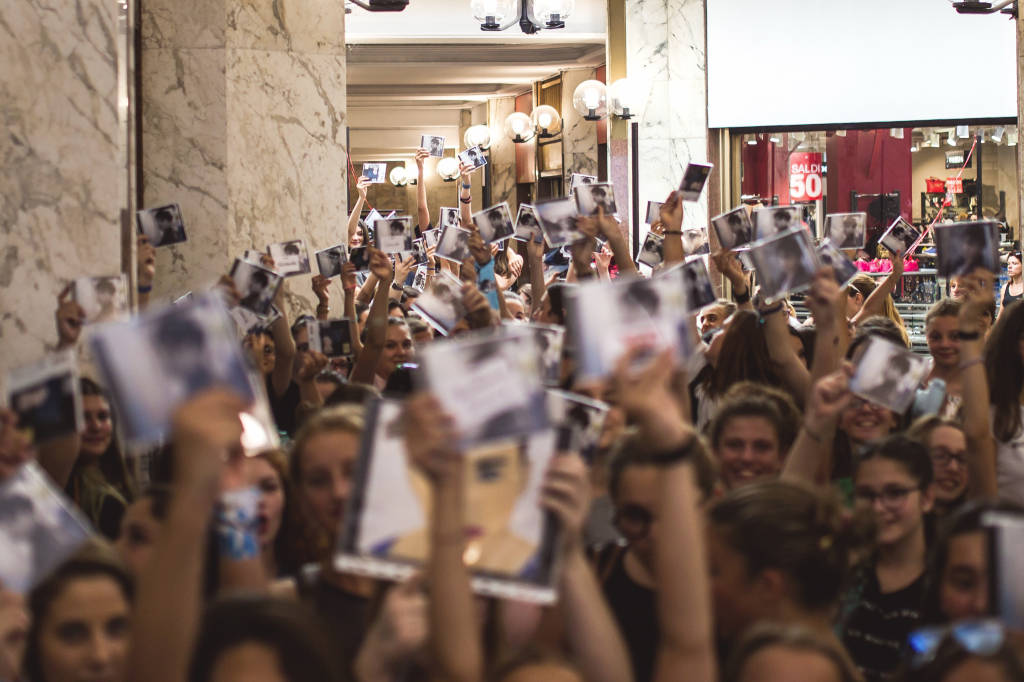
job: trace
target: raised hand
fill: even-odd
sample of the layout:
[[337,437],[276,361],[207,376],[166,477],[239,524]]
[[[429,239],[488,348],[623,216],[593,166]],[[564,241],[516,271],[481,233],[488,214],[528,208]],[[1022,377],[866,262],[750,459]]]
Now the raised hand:
[[237,288],[235,283],[230,275],[222,275],[215,288],[219,289],[222,293],[228,307],[238,306],[241,299],[241,295]]
[[461,162],[459,164],[459,173],[462,179],[462,182],[466,183],[470,183],[470,177],[475,168],[471,166]]
[[0,482],[5,480],[16,472],[24,463],[33,458],[33,451],[30,439],[24,431],[17,428],[18,417],[14,412],[6,408],[0,408]]
[[816,327],[823,328],[833,326],[838,320],[838,306],[841,301],[845,306],[845,294],[840,288],[836,281],[833,269],[829,267],[822,267],[816,272],[809,292],[805,299],[805,303],[812,313]]
[[72,299],[71,295],[74,284],[70,283],[58,294],[58,306],[56,312],[56,323],[58,334],[58,348],[67,348],[75,345],[80,337],[85,320],[85,313],[80,305]]
[[373,247],[368,247],[370,256],[370,271],[382,282],[391,282],[395,275],[394,268],[388,255]]
[[490,262],[492,257],[490,248],[483,240],[476,226],[471,224],[470,229],[470,234],[468,238],[468,246],[473,257],[477,264],[483,266]]
[[381,679],[393,679],[397,671],[424,648],[429,633],[428,602],[423,592],[423,580],[421,574],[415,574],[405,581],[390,589],[360,651],[356,664],[357,677],[364,682]]
[[471,328],[477,329],[491,326],[493,321],[492,309],[488,300],[484,294],[472,283],[465,283],[462,290],[463,296],[463,304],[467,310],[466,318],[469,323]]
[[138,269],[137,274],[138,286],[143,287],[151,287],[153,283],[156,269],[156,251],[154,246],[150,242],[148,237],[144,234],[140,234],[137,238],[137,257]]
[[722,250],[712,255],[712,259],[717,269],[729,280],[732,285],[734,290],[745,291],[748,285],[746,276],[736,253]]
[[210,500],[215,499],[219,492],[225,471],[225,463],[237,458],[241,451],[242,424],[239,415],[247,409],[246,402],[236,394],[223,388],[212,388],[192,398],[179,407],[172,419],[172,439],[175,456],[175,483],[183,490]]
[[431,394],[419,393],[406,400],[403,420],[404,432],[407,451],[411,461],[431,479],[436,482],[445,479],[452,479],[460,475],[463,464],[462,454],[454,445],[458,440],[454,418],[445,412],[439,400]]
[[591,494],[588,469],[582,459],[576,453],[557,455],[551,459],[541,488],[541,503],[544,508],[554,513],[560,522],[563,533],[563,541],[568,549],[583,549],[583,530],[588,516]]
[[297,376],[300,382],[306,382],[313,381],[320,373],[328,365],[329,361],[327,357],[321,353],[311,350],[300,354],[300,365],[298,369]]
[[668,196],[660,208],[659,215],[660,221],[663,225],[663,231],[668,230],[676,231],[681,230],[683,218],[682,194],[676,191],[672,191]]
[[357,190],[361,197],[365,200],[367,193],[368,189],[372,183],[368,178],[364,176],[359,176],[356,186]]
[[422,170],[426,159],[430,158],[430,151],[424,148],[419,148],[415,154],[415,161],[419,169]]
[[853,374],[854,369],[851,363],[846,362],[842,368],[823,377],[814,384],[807,406],[804,427],[815,434],[823,432],[838,418],[840,414],[852,401],[854,397],[849,388],[849,381]]
[[610,267],[613,255],[605,244],[599,251],[595,252],[595,259],[598,271],[602,274],[608,274],[610,270]]
[[342,267],[341,275],[340,275],[343,287],[347,291],[354,290],[357,285],[357,274],[355,265],[352,263],[345,263]]
[[904,272],[905,263],[904,262],[904,254],[903,249],[896,252],[889,251],[889,259],[892,265],[892,276],[898,278],[902,276]]
[[[328,290],[330,282],[328,278],[318,274],[313,276],[311,283],[313,293],[321,304],[327,304],[329,300]],[[347,263],[344,265],[351,265]]]
[[395,269],[395,281],[403,284],[407,281],[408,276],[416,266],[416,260],[414,256],[410,256],[400,262],[396,262]]

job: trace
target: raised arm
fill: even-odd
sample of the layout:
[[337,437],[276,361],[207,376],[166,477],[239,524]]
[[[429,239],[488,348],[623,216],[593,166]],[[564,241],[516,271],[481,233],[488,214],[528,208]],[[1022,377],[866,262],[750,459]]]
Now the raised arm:
[[559,454],[552,459],[545,477],[541,498],[543,507],[553,513],[560,522],[563,545],[561,572],[559,583],[560,606],[566,635],[575,660],[579,662],[583,676],[588,682],[630,682],[633,678],[629,654],[593,571],[584,553],[583,530],[590,507],[590,491],[587,467],[577,454]]
[[346,244],[350,244],[354,235],[357,230],[362,208],[366,201],[367,190],[371,183],[365,176],[360,176],[356,186],[358,194],[357,198],[348,218]]
[[621,229],[621,225],[615,217],[605,215],[603,207],[599,207],[597,217],[599,230],[607,241],[607,245],[612,250],[620,275],[638,275],[638,271],[629,251],[629,246]]
[[771,361],[773,362],[798,403],[802,403],[810,388],[810,374],[806,366],[799,358],[790,341],[788,315],[782,301],[769,305],[759,304],[761,317],[763,321],[765,336]]
[[671,382],[675,363],[670,349],[638,369],[633,369],[638,359],[637,351],[628,354],[619,362],[614,377],[620,403],[627,415],[637,423],[641,433],[653,450],[660,453],[663,466],[655,532],[655,578],[658,589],[658,619],[661,631],[654,680],[661,682],[681,680],[712,682],[716,674],[710,592],[703,529],[700,522],[699,503],[692,467],[686,460],[701,446],[694,429],[676,410],[664,407],[672,404]]
[[750,282],[747,275],[743,270],[737,255],[730,251],[720,251],[712,255],[712,259],[716,267],[731,284],[733,298],[739,309],[753,311],[752,294],[750,287]]
[[852,323],[856,325],[871,316],[884,314],[885,299],[894,292],[902,277],[904,269],[903,251],[889,253],[889,259],[892,264],[892,272],[879,284],[874,289],[864,302],[860,311],[852,318]]
[[350,335],[352,340],[353,354],[357,357],[362,351],[362,345],[359,335],[356,309],[355,304],[357,283],[356,278],[355,266],[349,262],[342,266],[341,280],[344,292],[344,317],[350,320]]
[[462,227],[467,228],[473,223],[472,218],[472,192],[471,175],[474,169],[464,164],[460,163],[459,168],[460,172],[459,185],[459,198],[460,218]]
[[846,319],[845,309],[847,295],[838,287],[832,268],[826,267],[819,270],[816,275],[805,301],[815,321],[815,335],[813,359],[810,374],[810,381],[814,382],[840,368],[849,343],[849,324]]
[[984,361],[984,325],[982,319],[992,302],[993,288],[992,275],[986,272],[979,271],[962,279],[966,292],[963,304],[958,315],[958,327],[960,334],[960,360],[964,430],[968,443],[969,497],[974,498],[995,498],[998,494],[996,467],[996,444],[990,423],[990,396]]
[[378,281],[377,287],[365,326],[365,345],[354,366],[349,381],[369,384],[373,384],[376,367],[386,340],[387,328],[387,315],[389,300],[389,290],[394,277],[394,269],[387,255],[371,246],[371,268]]
[[280,315],[269,327],[269,331],[275,342],[275,365],[271,377],[271,383],[276,396],[281,396],[286,392],[293,379],[294,364],[297,351],[291,332],[287,314],[287,307],[285,299],[286,284],[282,284],[275,299],[274,305],[278,308]]
[[664,240],[663,244],[664,264],[668,266],[675,263],[682,263],[685,259],[685,251],[682,244],[682,231],[683,213],[682,196],[680,192],[672,191],[660,208],[660,221],[664,228]]
[[465,549],[465,509],[463,475],[463,454],[452,446],[457,440],[453,419],[445,413],[439,401],[429,394],[419,394],[407,401],[405,414],[406,446],[410,458],[429,477],[433,489],[430,519],[430,553],[426,568],[426,575],[430,589],[428,610],[430,651],[433,664],[440,679],[452,682],[480,682],[485,667],[481,633],[477,621],[469,574],[462,557]]
[[133,619],[128,679],[152,682],[185,682],[202,611],[202,588],[206,543],[201,540],[206,537],[217,500],[226,460],[240,452],[241,423],[238,415],[246,406],[238,396],[215,388],[195,398],[179,409],[175,416],[173,429],[174,479],[169,508],[150,559],[139,576]]
[[419,234],[428,229],[430,222],[430,216],[427,196],[424,166],[426,159],[431,156],[428,150],[421,148],[416,151],[415,160],[417,167],[418,178],[417,187],[417,217]]
[[530,241],[526,245],[526,257],[530,270],[529,274],[531,287],[531,303],[530,318],[533,319],[534,315],[540,310],[546,289],[543,264],[544,248],[543,242]]
[[813,386],[807,401],[802,427],[786,459],[781,476],[785,479],[800,480],[815,484],[827,484],[832,468],[833,445],[840,413],[854,400],[849,388],[849,379],[853,372],[852,366],[848,362],[843,368],[818,380]]

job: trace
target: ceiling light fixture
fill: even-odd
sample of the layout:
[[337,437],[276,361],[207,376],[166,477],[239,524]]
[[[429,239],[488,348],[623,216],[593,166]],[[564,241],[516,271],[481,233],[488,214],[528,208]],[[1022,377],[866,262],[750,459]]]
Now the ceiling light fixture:
[[561,131],[562,120],[558,110],[551,106],[547,105],[541,105],[534,109],[530,117],[534,128],[541,139],[553,137]]
[[446,182],[453,182],[459,177],[459,163],[455,157],[444,157],[437,162],[437,171],[440,177]]
[[507,117],[504,124],[504,130],[506,135],[515,143],[524,143],[533,139],[535,133],[533,123],[531,119],[527,114],[520,112],[514,112]]
[[503,31],[518,23],[523,34],[534,34],[543,29],[559,29],[565,27],[565,19],[570,16],[575,8],[575,0],[471,0],[471,10],[476,20],[481,22],[481,31]]
[[769,142],[773,144],[781,144],[782,139],[779,133],[771,133],[769,136]]
[[491,145],[492,137],[490,129],[487,125],[481,124],[471,126],[466,130],[463,141],[464,141],[466,148],[479,147],[483,150],[489,149]]
[[607,89],[604,83],[596,80],[586,80],[579,84],[573,93],[573,108],[588,121],[598,121],[607,116]]

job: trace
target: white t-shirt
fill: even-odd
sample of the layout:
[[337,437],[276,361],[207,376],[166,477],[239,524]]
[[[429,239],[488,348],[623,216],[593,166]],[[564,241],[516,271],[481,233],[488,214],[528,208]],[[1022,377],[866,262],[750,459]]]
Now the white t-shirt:
[[[1000,498],[1010,500],[1019,504],[1024,504],[1024,429],[1020,430],[1010,441],[1004,442],[997,440],[997,479]],[[1022,418],[1024,418],[1024,406],[1021,406]]]

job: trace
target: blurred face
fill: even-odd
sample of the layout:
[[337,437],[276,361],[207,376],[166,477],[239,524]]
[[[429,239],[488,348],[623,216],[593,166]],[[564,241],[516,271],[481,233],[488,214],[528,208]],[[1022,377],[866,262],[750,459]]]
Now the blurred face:
[[350,241],[350,246],[354,247],[358,247],[363,245],[363,237],[364,239],[363,231],[360,225],[355,231]]
[[957,428],[943,425],[932,430],[928,445],[934,468],[935,488],[936,499],[941,502],[954,502],[965,492],[968,482],[966,439],[964,432]]
[[276,365],[276,347],[273,338],[267,334],[252,334],[247,337],[247,344],[253,361],[261,374],[265,376],[270,374],[274,369]]
[[950,292],[950,297],[959,300],[963,298],[965,291],[960,276],[954,276],[949,280]]
[[939,594],[940,612],[950,621],[972,618],[985,617],[987,612],[989,599],[988,576],[987,541],[984,530],[956,534],[949,541],[947,560],[942,570]]
[[849,288],[847,298],[846,315],[848,319],[852,319],[862,308],[864,300],[864,296],[858,291],[852,288]]
[[256,487],[260,492],[260,500],[258,506],[259,539],[262,548],[266,549],[272,545],[281,527],[285,498],[283,482],[275,469],[265,457],[252,457],[245,460],[245,473],[247,484],[252,487]]
[[520,447],[503,445],[474,450],[465,460],[466,470],[464,476],[465,488],[466,517],[477,526],[470,525],[466,530],[468,539],[496,533],[505,529],[519,496],[525,487],[528,479],[528,470],[525,465]]
[[1015,256],[1010,256],[1007,260],[1007,270],[1008,276],[1015,278],[1020,277],[1022,273],[1022,264],[1020,259]]
[[138,576],[148,560],[154,545],[158,538],[161,526],[159,521],[152,515],[152,497],[143,497],[130,504],[127,508],[121,524],[120,532],[115,546],[125,564],[133,576]]
[[221,653],[211,669],[210,682],[288,682],[288,678],[283,674],[276,652],[267,645],[255,642],[246,642],[230,648]]
[[83,411],[85,422],[85,430],[81,436],[80,452],[83,457],[91,461],[101,456],[110,446],[113,436],[113,428],[111,412],[109,405],[104,397],[97,395],[83,395]]
[[293,338],[296,345],[296,350],[300,353],[309,351],[309,328],[305,325],[301,325],[293,335]]
[[952,316],[939,316],[931,320],[926,329],[926,336],[928,347],[937,368],[948,369],[954,369],[958,366],[960,357],[959,350],[960,343],[956,336],[958,329],[957,318]]
[[527,321],[527,315],[523,303],[518,300],[512,299],[506,299],[506,305],[511,316],[517,321]]
[[111,578],[104,576],[91,576],[71,580],[56,597],[39,623],[39,655],[44,679],[48,682],[122,682],[126,680],[126,658],[130,641],[129,619],[130,607],[119,585]]
[[700,317],[700,333],[702,335],[713,329],[720,328],[725,320],[726,307],[715,305],[704,310]]
[[407,325],[389,325],[383,350],[378,362],[377,371],[379,377],[388,378],[398,364],[411,362],[415,354],[413,342],[409,329]]
[[802,680],[806,682],[841,682],[843,678],[832,662],[825,656],[817,652],[795,649],[782,645],[765,646],[748,659],[744,665],[739,676],[740,682],[787,682],[791,680]]
[[557,324],[558,322],[554,315],[550,298],[550,296],[545,292],[540,305],[534,315],[534,321],[544,324]]
[[738,416],[729,419],[725,425],[715,451],[721,466],[721,477],[726,487],[730,489],[762,479],[774,477],[780,472],[782,462],[777,432],[773,424],[766,418],[755,416]]
[[649,465],[626,466],[621,476],[614,500],[617,528],[629,544],[629,549],[640,558],[642,562],[649,566],[653,563],[655,511],[657,507],[661,472],[657,467]]
[[414,346],[419,347],[433,340],[434,337],[432,329],[428,328],[417,332],[413,336]]
[[856,472],[854,493],[857,506],[870,510],[874,514],[878,528],[878,544],[884,547],[896,545],[906,540],[922,528],[924,514],[931,509],[933,500],[930,492],[921,491],[917,483],[902,464],[882,457],[874,457],[861,463]]
[[859,444],[878,440],[889,434],[898,424],[898,416],[886,408],[855,397],[849,406],[842,411],[839,426],[849,437],[855,443]]
[[952,667],[950,671],[942,678],[944,682],[1014,682],[1014,678],[1009,677],[1001,664],[972,655],[962,662]]
[[315,435],[307,441],[299,459],[298,485],[299,499],[307,518],[318,525],[322,530],[333,535],[338,530],[351,489],[352,477],[358,453],[359,436],[346,431],[326,431]]

